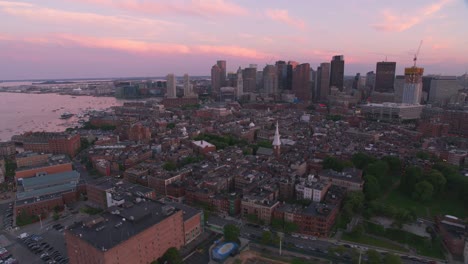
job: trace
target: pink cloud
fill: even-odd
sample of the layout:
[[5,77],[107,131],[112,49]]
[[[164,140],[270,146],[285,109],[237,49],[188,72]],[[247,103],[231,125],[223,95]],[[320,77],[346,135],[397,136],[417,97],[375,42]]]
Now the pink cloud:
[[203,46],[199,46],[195,47],[195,52],[201,52],[201,53],[226,55],[227,56],[242,57],[254,59],[262,59],[272,56],[262,52],[259,52],[253,49],[246,48],[235,46],[215,46],[201,45]]
[[275,21],[283,23],[296,28],[303,29],[305,28],[305,22],[297,18],[296,18],[289,16],[288,10],[278,9],[269,9],[266,11],[266,15],[271,19]]
[[382,15],[384,22],[372,25],[373,28],[380,31],[393,32],[401,32],[411,28],[421,23],[426,20],[431,18],[445,6],[453,0],[440,0],[437,2],[429,5],[425,7],[418,11],[408,14],[396,14],[392,11],[386,10],[382,12]]
[[153,32],[156,28],[160,30],[169,27],[176,28],[180,26],[175,23],[160,20],[123,16],[110,16],[91,13],[73,12],[41,7],[36,5],[17,2],[8,2],[0,1],[0,12],[36,21],[41,21],[64,24],[69,24],[73,26],[78,25],[86,25],[94,27],[92,28],[98,27],[119,28],[119,30],[125,29],[130,30],[140,30],[149,29]]
[[216,16],[241,16],[246,15],[250,12],[245,8],[239,5],[223,0],[186,0],[184,1],[180,0],[162,1],[158,2],[150,0],[74,0],[70,1],[76,1],[81,3],[86,2],[92,4],[99,5],[142,13],[153,14],[175,14],[195,16],[205,17]]
[[261,59],[266,58],[271,55],[248,48],[236,46],[195,45],[190,46],[174,43],[163,43],[149,42],[126,39],[85,36],[69,34],[54,34],[46,36],[32,36],[25,38],[15,38],[11,36],[4,36],[0,35],[0,40],[11,41],[16,41],[44,45],[77,46],[89,48],[115,50],[130,53],[134,53],[143,54],[147,56],[162,54],[216,54],[222,56],[228,56],[253,59]]

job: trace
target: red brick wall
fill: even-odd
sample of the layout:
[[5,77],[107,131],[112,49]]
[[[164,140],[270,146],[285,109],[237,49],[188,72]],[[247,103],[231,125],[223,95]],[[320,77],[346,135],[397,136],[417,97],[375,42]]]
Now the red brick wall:
[[67,250],[69,258],[69,263],[85,263],[89,264],[98,263],[126,264],[133,263],[149,263],[159,258],[171,247],[179,248],[184,245],[183,222],[182,211],[178,211],[166,219],[114,247],[103,252],[93,247],[83,240],[67,231],[65,237],[67,244]]
[[184,230],[185,244],[187,244],[201,234],[202,227],[201,226],[201,213],[198,213],[198,214],[189,219],[184,222]]
[[46,154],[39,154],[37,155],[30,156],[24,157],[18,157],[16,158],[16,162],[18,167],[36,166],[44,164],[47,164],[48,159],[48,155]]
[[95,186],[86,184],[86,188],[88,200],[91,203],[96,205],[103,209],[105,209],[107,208],[107,204],[106,193],[105,191],[95,187]]
[[72,264],[86,263],[89,264],[100,264],[104,263],[104,253],[73,234],[66,230],[65,233],[65,237],[67,252],[69,259],[69,263]]
[[52,212],[55,207],[58,206],[63,207],[64,204],[61,196],[58,197],[53,199],[45,200],[38,202],[31,203],[20,205],[15,205],[15,210],[17,214],[18,215],[22,213],[23,211],[31,215],[36,215],[45,213]]
[[15,174],[15,179],[22,178],[27,178],[34,177],[37,173],[41,172],[45,172],[48,174],[54,174],[68,171],[72,171],[72,164],[70,163],[66,163],[62,164],[59,164],[45,167],[41,167],[28,170],[17,171]]

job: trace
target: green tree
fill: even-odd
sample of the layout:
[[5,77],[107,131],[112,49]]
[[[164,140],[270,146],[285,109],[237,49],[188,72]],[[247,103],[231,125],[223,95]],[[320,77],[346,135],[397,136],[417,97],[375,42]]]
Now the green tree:
[[423,172],[421,168],[417,166],[411,166],[407,168],[404,175],[402,175],[400,186],[401,190],[408,195],[411,195],[413,192],[416,184],[422,180],[423,176]]
[[383,263],[386,264],[402,264],[401,258],[400,257],[390,253],[387,253],[383,259]]
[[167,162],[163,164],[163,169],[167,171],[175,171],[177,169],[177,165],[174,163],[170,161]]
[[383,261],[381,261],[381,257],[380,253],[375,250],[371,249],[367,251],[368,260],[367,263],[370,264],[379,264]]
[[352,231],[352,235],[357,238],[363,237],[362,236],[365,232],[364,226],[361,224],[359,224],[354,227]]
[[385,157],[381,159],[388,163],[389,168],[392,173],[396,173],[401,171],[402,164],[400,159],[398,157],[392,156],[385,156]]
[[269,231],[264,231],[261,236],[261,243],[267,245],[272,243],[273,241],[273,234]]
[[367,175],[365,178],[364,191],[366,199],[370,201],[371,200],[373,200],[379,197],[381,193],[380,190],[380,186],[378,181],[377,178],[372,175]]
[[430,154],[426,152],[422,151],[420,151],[416,153],[416,157],[420,159],[427,160],[431,159],[430,158]]
[[413,198],[420,201],[427,201],[431,199],[433,195],[434,188],[433,188],[432,184],[427,181],[421,181],[415,185],[415,189],[413,194]]
[[333,169],[333,170],[341,172],[342,171],[344,167],[341,161],[335,157],[327,156],[323,161],[323,168],[326,169]]
[[170,247],[165,253],[164,252],[163,259],[167,260],[170,264],[183,264],[183,260],[178,249],[174,247]]
[[444,190],[446,182],[446,180],[443,174],[440,172],[436,170],[432,170],[427,177],[428,182],[429,182],[433,185],[434,189],[434,194],[438,194],[442,192]]
[[355,167],[362,170],[362,169],[366,168],[368,164],[373,163],[375,160],[375,158],[368,155],[364,153],[360,152],[353,154],[352,159],[351,159]]
[[166,127],[167,129],[171,129],[175,128],[175,123],[168,123]]
[[224,226],[224,231],[223,229],[224,237],[225,241],[238,243],[239,240],[240,230],[238,227],[232,224],[228,224]]
[[366,170],[366,174],[374,175],[378,180],[381,180],[386,177],[389,173],[389,166],[387,163],[387,162],[380,160],[368,165]]

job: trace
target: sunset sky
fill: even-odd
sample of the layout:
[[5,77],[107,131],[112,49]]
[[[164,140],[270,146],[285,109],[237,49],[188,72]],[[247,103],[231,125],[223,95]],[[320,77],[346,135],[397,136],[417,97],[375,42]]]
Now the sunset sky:
[[394,0],[390,1],[372,0],[293,0],[289,1],[267,0],[91,0],[62,0],[0,1],[0,80],[40,78],[62,78],[164,76],[168,73],[198,75],[209,75],[211,66],[219,59],[226,59],[229,72],[254,62],[261,68],[278,60],[294,60],[302,63],[309,62],[314,69],[322,62],[329,61],[334,54],[343,54],[345,58],[345,74],[353,75],[357,72],[365,73],[375,69],[375,63],[386,59],[397,62],[397,74],[401,74],[404,67],[412,64],[412,57],[423,39],[418,63],[427,73],[460,75],[468,71],[468,0]]

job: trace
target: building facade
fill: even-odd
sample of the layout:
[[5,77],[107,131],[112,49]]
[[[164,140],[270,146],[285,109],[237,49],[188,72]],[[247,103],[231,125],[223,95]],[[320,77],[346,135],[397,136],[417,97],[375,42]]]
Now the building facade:
[[382,93],[393,93],[394,91],[394,83],[396,67],[396,62],[378,62],[376,66],[375,86],[374,91]]
[[337,88],[341,91],[343,90],[344,86],[344,56],[342,55],[336,55],[338,56],[333,56],[331,63],[330,76],[330,86],[333,86]]

